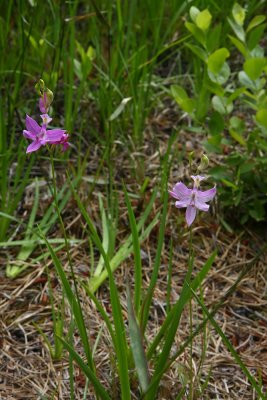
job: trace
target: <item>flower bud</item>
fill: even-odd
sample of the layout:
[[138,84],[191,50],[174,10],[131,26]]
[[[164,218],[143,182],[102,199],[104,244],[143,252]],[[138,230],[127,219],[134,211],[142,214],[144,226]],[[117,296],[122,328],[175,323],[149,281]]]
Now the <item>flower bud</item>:
[[201,170],[205,170],[208,167],[209,163],[209,157],[208,159],[207,155],[203,154],[201,158],[201,161],[199,167],[198,165],[198,170],[203,171]]
[[36,83],[35,88],[39,96],[43,96],[45,88],[45,85],[43,80],[42,79],[38,79],[40,80]]
[[194,151],[192,151],[188,153],[188,159],[190,168],[191,170],[193,162],[194,156]]
[[39,105],[40,111],[43,113],[47,113],[52,102],[54,96],[52,91],[46,87],[44,81],[41,79],[40,79],[35,86],[36,89],[39,96],[40,96]]

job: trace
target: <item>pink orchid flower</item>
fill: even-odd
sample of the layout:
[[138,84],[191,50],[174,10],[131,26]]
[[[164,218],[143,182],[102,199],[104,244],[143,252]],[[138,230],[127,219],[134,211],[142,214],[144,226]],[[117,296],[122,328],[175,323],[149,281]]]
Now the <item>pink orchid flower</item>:
[[175,206],[178,208],[186,208],[186,222],[189,227],[193,222],[195,220],[197,209],[207,212],[209,209],[209,205],[205,204],[210,201],[215,197],[216,193],[216,186],[211,189],[204,191],[199,190],[200,182],[206,178],[202,176],[199,175],[195,176],[190,176],[194,181],[193,189],[190,189],[185,185],[181,182],[179,182],[173,187],[172,191],[169,191],[170,195],[176,199]]
[[68,141],[69,135],[67,134],[63,134],[60,141],[56,143],[53,144],[61,144],[62,146],[62,151],[65,152],[68,148],[70,145],[70,143]]
[[[30,153],[38,150],[42,146],[49,144],[59,144],[64,137],[65,142],[66,135],[68,137],[65,133],[66,131],[61,129],[57,129],[47,130],[47,125],[51,122],[52,118],[50,118],[48,114],[42,114],[41,117],[43,122],[41,127],[34,119],[27,115],[26,118],[26,126],[27,130],[22,131],[25,138],[32,140],[32,143],[27,147],[26,153]],[[64,148],[64,143],[63,146]]]

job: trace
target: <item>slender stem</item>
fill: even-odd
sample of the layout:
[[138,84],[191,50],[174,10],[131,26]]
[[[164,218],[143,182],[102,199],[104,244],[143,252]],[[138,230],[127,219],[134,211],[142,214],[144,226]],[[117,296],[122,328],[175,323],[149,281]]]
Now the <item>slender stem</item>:
[[[193,400],[194,396],[193,374],[193,340],[191,340],[190,343],[190,358],[189,362],[190,368],[190,377],[189,396],[189,400]],[[189,307],[190,330],[190,337],[192,337],[193,331],[193,320],[192,301],[192,296],[190,296]],[[192,227],[190,227],[189,246],[189,265],[191,265],[191,260],[193,256],[192,236]]]

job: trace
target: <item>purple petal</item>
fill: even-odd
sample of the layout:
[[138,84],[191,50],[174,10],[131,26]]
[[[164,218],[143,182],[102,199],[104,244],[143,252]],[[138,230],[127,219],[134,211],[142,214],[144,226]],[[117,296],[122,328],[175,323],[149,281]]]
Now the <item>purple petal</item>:
[[215,197],[216,193],[216,187],[213,188],[206,191],[202,191],[198,190],[197,194],[197,198],[202,202],[207,202],[211,200]]
[[41,129],[41,128],[37,122],[33,119],[27,115],[26,116],[26,126],[27,130],[34,134],[36,136],[38,135]]
[[58,144],[61,140],[66,131],[64,130],[58,129],[55,129],[51,130],[47,130],[46,134],[47,140],[48,142],[49,140],[50,144]]
[[198,181],[199,182],[206,179],[204,176],[196,175],[198,176],[191,176],[191,177],[194,181],[194,182]]
[[47,114],[42,114],[41,117],[43,121],[44,124],[47,125],[52,121],[52,118]]
[[40,110],[42,113],[46,113],[48,111],[47,102],[47,96],[45,92],[43,96],[43,97],[40,98],[39,102],[39,106]]
[[47,111],[45,107],[45,106],[44,102],[42,98],[40,98],[39,103],[39,107],[41,112],[44,113]]
[[63,143],[62,144],[62,151],[64,152],[68,149],[70,145],[69,142],[65,142]]
[[196,207],[192,206],[188,206],[186,210],[186,220],[189,227],[193,222],[195,220],[196,214]]
[[202,211],[203,211],[207,212],[209,209],[209,205],[204,202],[200,201],[196,196],[195,203],[195,207]]
[[41,146],[41,142],[39,141],[35,141],[31,143],[28,147],[26,151],[26,153],[30,153],[38,150]]
[[28,139],[32,140],[36,140],[36,135],[26,130],[23,130],[23,136]]
[[175,205],[177,208],[181,208],[188,207],[190,203],[190,200],[186,201],[188,200],[184,200],[182,201],[177,201],[176,200]]
[[188,200],[190,199],[192,194],[192,190],[187,188],[182,182],[178,182],[173,188],[172,191],[169,191],[170,195],[179,200]]

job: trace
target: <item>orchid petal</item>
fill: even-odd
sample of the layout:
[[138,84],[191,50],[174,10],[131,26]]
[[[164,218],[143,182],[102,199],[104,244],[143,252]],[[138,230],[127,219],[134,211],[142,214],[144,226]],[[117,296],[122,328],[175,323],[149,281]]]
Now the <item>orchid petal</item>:
[[197,198],[202,202],[207,202],[211,200],[215,197],[216,193],[216,186],[206,191],[202,191],[198,190],[197,194]]
[[194,181],[194,182],[198,181],[199,182],[206,179],[206,177],[199,175],[195,175],[197,176],[191,176],[191,177]]
[[63,144],[62,142],[62,151],[64,152],[69,148],[70,144],[68,142],[64,142]]
[[27,130],[34,134],[36,136],[38,135],[41,129],[41,128],[37,122],[33,119],[27,115],[26,116],[26,126]]
[[186,212],[186,220],[189,227],[193,222],[195,220],[196,214],[196,207],[190,205],[190,206],[187,207]]
[[43,96],[43,97],[40,98],[39,102],[39,106],[40,110],[42,113],[46,113],[48,111],[47,108],[48,108],[47,105],[47,97],[45,92]]
[[177,201],[176,200],[175,205],[177,208],[181,208],[188,207],[190,203],[190,199],[189,201],[183,200],[185,201]]
[[188,189],[182,182],[178,182],[173,188],[172,191],[169,191],[170,194],[175,198],[179,200],[189,200],[191,197],[192,193],[192,189]]
[[35,141],[31,143],[28,147],[26,151],[26,153],[30,153],[38,150],[41,146],[41,142],[39,141]]
[[202,211],[203,211],[207,212],[209,209],[209,205],[204,202],[200,201],[196,196],[195,203],[195,207]]
[[35,134],[30,132],[26,130],[23,130],[23,136],[28,139],[35,141],[36,140],[36,136]]
[[62,138],[66,131],[64,130],[58,129],[55,129],[51,130],[47,130],[46,133],[47,141],[48,141],[52,144],[58,144],[58,143]]
[[41,117],[43,121],[44,124],[47,125],[52,121],[52,118],[47,114],[42,114]]

